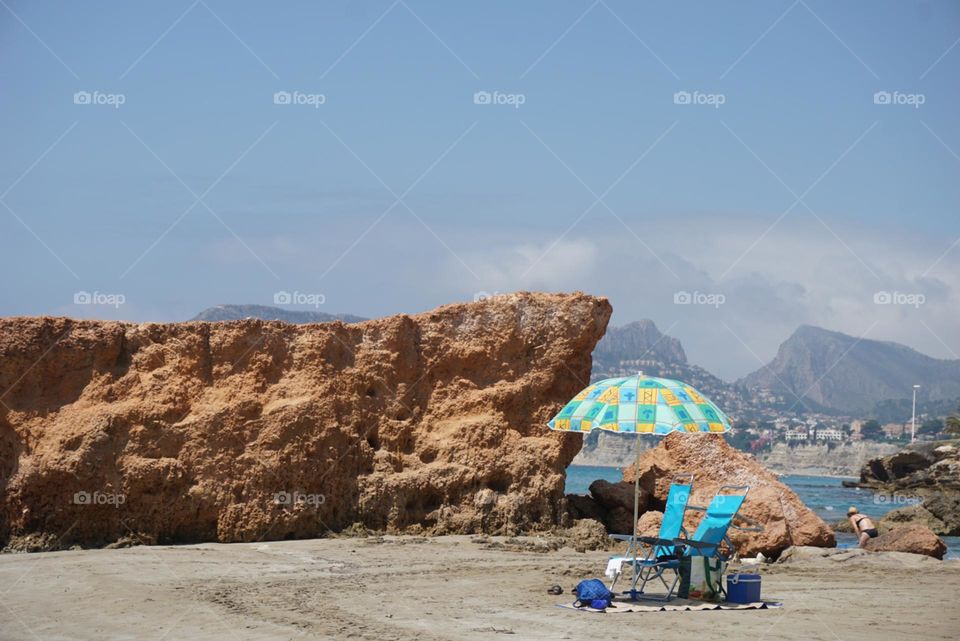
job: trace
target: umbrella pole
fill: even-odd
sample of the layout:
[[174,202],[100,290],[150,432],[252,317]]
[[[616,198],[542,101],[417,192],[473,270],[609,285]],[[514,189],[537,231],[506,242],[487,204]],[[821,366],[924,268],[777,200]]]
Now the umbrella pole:
[[636,454],[635,467],[635,477],[633,521],[633,538],[632,542],[634,561],[637,555],[638,516],[639,500],[639,469],[640,447],[639,445],[640,435],[636,433],[635,440],[635,450]]

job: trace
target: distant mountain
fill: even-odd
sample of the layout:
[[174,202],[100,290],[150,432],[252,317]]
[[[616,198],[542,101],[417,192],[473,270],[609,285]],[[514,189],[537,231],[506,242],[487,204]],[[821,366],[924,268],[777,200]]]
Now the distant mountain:
[[296,324],[319,323],[337,321],[348,323],[360,322],[368,319],[348,314],[331,314],[323,312],[290,310],[260,305],[218,305],[204,310],[190,320],[195,321],[224,321],[239,320],[247,318],[256,318],[264,320],[277,320]]
[[686,355],[679,340],[662,334],[651,320],[643,319],[621,327],[610,327],[593,352],[594,369],[610,370],[619,368],[625,360],[636,359],[658,360],[667,363],[687,364]]
[[640,320],[621,327],[611,327],[595,348],[593,355],[592,380],[634,375],[641,371],[647,375],[681,380],[693,386],[729,413],[733,413],[739,418],[745,418],[752,415],[754,399],[746,397],[743,390],[718,378],[700,367],[689,364],[682,345],[678,339],[662,334],[652,320]]
[[864,339],[804,324],[781,345],[775,358],[766,366],[744,377],[738,383],[751,390],[767,390],[784,395],[791,404],[800,397],[809,405],[850,414],[867,412],[882,400],[909,398],[912,394],[912,385],[920,384],[924,399],[948,399],[960,396],[960,360],[942,360],[929,357],[901,344]]
[[[762,411],[756,398],[746,395],[743,390],[716,377],[700,367],[689,364],[681,342],[677,339],[661,333],[653,321],[644,319],[619,327],[610,327],[593,352],[592,381],[623,376],[632,376],[641,371],[647,375],[680,380],[693,386],[737,420],[758,417]],[[624,466],[635,458],[636,436],[595,430],[584,436],[583,446],[574,463],[580,465]],[[655,439],[640,439],[639,446],[644,450],[657,444]]]

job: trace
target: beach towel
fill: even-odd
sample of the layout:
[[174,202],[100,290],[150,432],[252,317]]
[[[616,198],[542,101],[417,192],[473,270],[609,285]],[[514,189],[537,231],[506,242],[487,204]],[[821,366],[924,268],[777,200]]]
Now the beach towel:
[[582,612],[616,614],[620,613],[637,612],[693,611],[722,610],[749,610],[772,609],[783,607],[783,602],[763,601],[745,604],[722,602],[714,603],[678,598],[668,602],[645,602],[623,601],[617,600],[604,609],[600,609],[588,607],[577,608],[571,604],[557,604],[558,608],[568,609]]
[[614,557],[609,559],[605,574],[606,577],[612,580],[617,578],[621,571],[621,565],[625,557]]

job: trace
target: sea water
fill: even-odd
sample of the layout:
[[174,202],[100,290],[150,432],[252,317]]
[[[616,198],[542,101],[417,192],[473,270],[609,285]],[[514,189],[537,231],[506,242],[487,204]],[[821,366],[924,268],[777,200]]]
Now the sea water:
[[[847,509],[852,505],[861,512],[877,520],[892,509],[905,506],[902,502],[894,502],[888,496],[857,488],[847,488],[842,485],[843,478],[803,475],[783,475],[779,479],[793,490],[807,506],[831,526],[841,519],[845,519]],[[615,483],[623,479],[621,468],[592,466],[571,466],[567,468],[566,494],[589,494],[589,485],[595,480],[602,479]],[[960,558],[960,537],[942,537],[948,547],[947,558]],[[851,533],[836,533],[838,547],[856,547],[857,538]]]

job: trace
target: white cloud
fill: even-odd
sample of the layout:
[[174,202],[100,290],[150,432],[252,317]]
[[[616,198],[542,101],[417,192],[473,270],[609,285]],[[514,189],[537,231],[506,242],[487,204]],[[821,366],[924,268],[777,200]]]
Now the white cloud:
[[[650,318],[682,340],[691,360],[730,380],[742,376],[773,357],[778,347],[801,323],[814,324],[856,336],[901,342],[938,358],[954,358],[960,347],[956,314],[960,307],[960,250],[948,256],[927,275],[923,275],[939,254],[937,240],[850,226],[832,225],[833,234],[809,215],[786,218],[771,230],[771,220],[747,217],[708,217],[630,222],[635,231],[643,230],[642,243],[617,224],[572,230],[577,239],[560,241],[548,252],[552,239],[506,239],[492,235],[480,243],[489,249],[469,256],[487,289],[505,291],[520,289],[582,290],[608,296],[615,309],[613,325],[641,318]],[[926,301],[919,307],[874,304],[874,294],[880,290],[922,294]],[[679,291],[723,294],[726,302],[720,307],[673,304],[673,294]]]
[[548,243],[521,243],[467,254],[462,258],[478,275],[483,286],[497,291],[534,290],[568,290],[576,288],[576,283],[589,283],[594,281],[598,250],[595,244],[588,240],[562,240]]

